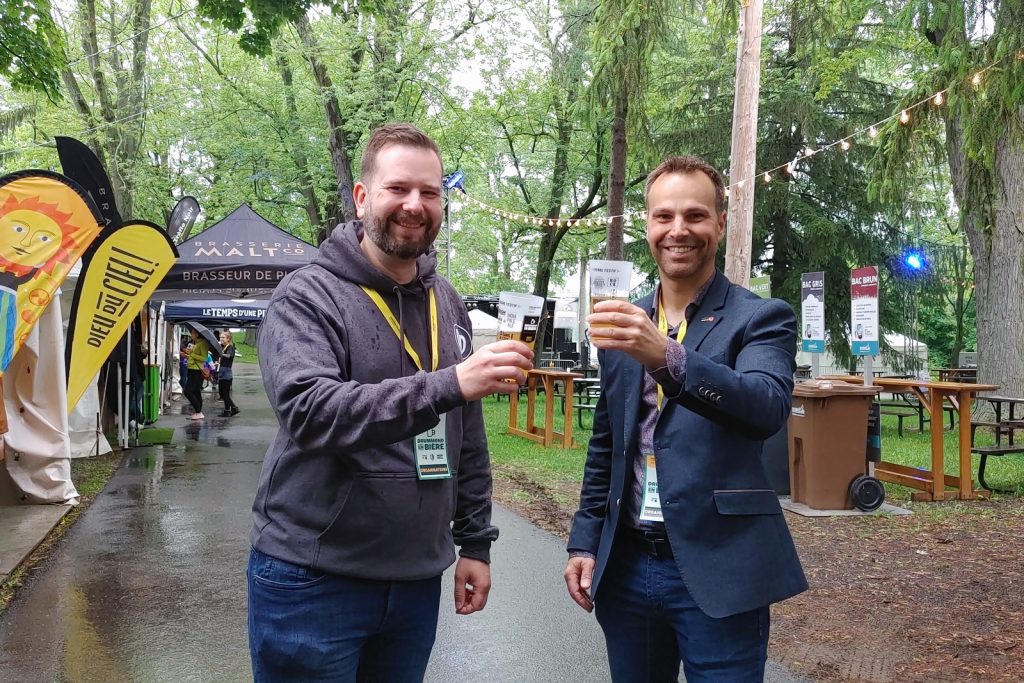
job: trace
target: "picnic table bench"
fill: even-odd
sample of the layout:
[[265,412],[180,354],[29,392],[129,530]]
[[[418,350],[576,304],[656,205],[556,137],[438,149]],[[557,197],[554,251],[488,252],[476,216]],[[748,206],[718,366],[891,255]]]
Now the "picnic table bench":
[[[985,473],[988,456],[1024,455],[1024,443],[1014,443],[1014,431],[1024,430],[1024,420],[1018,419],[1015,414],[1017,405],[1024,405],[1024,398],[995,395],[989,395],[982,398],[990,403],[995,414],[995,420],[971,420],[971,452],[979,456],[979,466],[978,479],[981,486],[987,490],[1009,494],[1011,490],[993,487],[986,482]],[[993,429],[996,444],[987,446],[975,446],[975,431],[981,427]],[[1007,408],[1007,419],[1003,419],[1003,408]],[[1005,435],[1007,442],[1001,441]]]
[[[931,415],[926,406],[913,391],[884,391],[894,398],[887,400],[879,396],[876,400],[880,407],[880,415],[896,416],[898,435],[903,437],[903,421],[908,418],[917,418],[918,424],[918,431],[923,432],[926,424],[931,422]],[[949,416],[949,431],[955,429],[955,417],[958,411],[956,406],[944,403],[942,407],[944,414]],[[906,379],[904,378],[882,378],[886,379]]]

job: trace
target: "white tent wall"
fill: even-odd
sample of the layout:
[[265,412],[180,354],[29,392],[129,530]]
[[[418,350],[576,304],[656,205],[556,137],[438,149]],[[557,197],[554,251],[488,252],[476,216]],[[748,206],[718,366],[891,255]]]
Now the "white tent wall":
[[[97,424],[100,414],[100,403],[97,373],[68,417],[72,458],[87,457],[109,453],[112,449],[105,436],[97,431]],[[81,270],[81,260],[73,267],[59,291],[59,298],[61,306],[62,330],[61,366],[65,367],[64,358],[67,335],[74,296]],[[61,381],[66,386],[66,376]]]
[[15,497],[11,504],[77,503],[79,497],[70,476],[70,445],[61,308],[60,297],[55,297],[34,326],[25,344],[12,361],[5,374],[3,386],[9,430],[3,437],[5,458],[2,476],[8,479],[2,488]]
[[98,427],[100,411],[99,395],[97,386],[98,372],[81,398],[68,417],[70,436],[70,458],[90,457],[109,453],[113,450],[106,438]]
[[[897,364],[886,354],[882,354],[875,359],[873,366],[874,372],[887,375],[902,374],[909,374],[900,367],[911,365],[911,359],[916,358],[921,368],[927,370],[928,366],[928,347],[924,342],[896,333],[889,333],[884,335],[885,343],[896,353],[904,357],[904,362]],[[849,370],[847,366],[840,364],[830,352],[819,355],[819,362],[820,374],[847,374]],[[798,351],[796,362],[798,366],[810,366],[812,362],[812,354],[804,351]],[[857,369],[863,369],[863,360],[858,360]]]
[[479,309],[472,309],[468,312],[473,329],[473,348],[474,352],[485,345],[493,342],[497,339],[498,323],[498,319],[490,315]]

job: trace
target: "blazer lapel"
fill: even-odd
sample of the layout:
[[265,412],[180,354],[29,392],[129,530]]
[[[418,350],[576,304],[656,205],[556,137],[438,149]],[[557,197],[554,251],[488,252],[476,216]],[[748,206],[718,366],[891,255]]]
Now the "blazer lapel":
[[716,272],[715,278],[696,312],[693,317],[688,323],[684,341],[687,347],[698,350],[705,338],[710,332],[724,317],[723,313],[730,283],[721,272]]

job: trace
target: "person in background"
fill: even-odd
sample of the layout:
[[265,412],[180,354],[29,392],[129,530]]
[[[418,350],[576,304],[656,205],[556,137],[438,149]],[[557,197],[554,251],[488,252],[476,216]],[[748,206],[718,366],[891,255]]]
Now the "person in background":
[[227,417],[236,415],[240,412],[238,406],[232,401],[231,395],[233,372],[232,368],[236,350],[231,332],[226,330],[221,332],[219,337],[222,348],[219,362],[218,381],[219,396],[224,403],[224,409],[220,416]]
[[726,224],[724,188],[719,172],[698,157],[669,157],[646,179],[647,241],[660,275],[656,292],[634,304],[623,301],[600,301],[589,318],[592,342],[599,350],[603,389],[596,408],[580,497],[567,544],[570,558],[563,574],[571,597],[588,612],[593,608],[604,634],[613,682],[677,681],[682,660],[686,681],[759,682],[765,677],[771,605],[808,588],[782,509],[762,465],[763,442],[784,427],[791,408],[797,332],[796,315],[785,301],[761,298],[728,280],[716,267],[715,258]]
[[203,365],[206,361],[210,350],[209,345],[195,330],[190,330],[191,340],[191,349],[187,357],[187,379],[184,393],[195,411],[189,419],[200,420],[205,418],[202,409],[203,405],[202,390],[204,380],[203,373]]

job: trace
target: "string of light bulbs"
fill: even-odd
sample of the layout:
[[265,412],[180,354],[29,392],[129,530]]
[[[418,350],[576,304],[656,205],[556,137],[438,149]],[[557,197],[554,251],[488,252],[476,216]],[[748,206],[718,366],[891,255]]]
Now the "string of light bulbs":
[[[727,199],[733,188],[742,188],[746,183],[759,180],[766,184],[771,182],[780,171],[790,176],[795,174],[798,164],[804,160],[837,147],[844,152],[852,147],[854,140],[864,135],[871,139],[877,138],[880,127],[893,120],[898,120],[903,126],[911,121],[911,112],[929,104],[939,107],[944,105],[950,90],[957,84],[953,84],[884,118],[830,143],[815,148],[808,146],[790,161],[772,168],[755,172],[753,176],[741,179],[724,186]],[[626,212],[619,216],[591,217],[575,219],[539,217],[507,210],[492,206],[465,193],[463,199],[477,208],[498,218],[542,227],[561,228],[583,226],[590,227],[602,225],[611,225],[614,219],[621,218],[628,226],[633,219],[642,220],[647,216],[644,210]],[[973,89],[978,89],[982,86],[984,74],[1004,61],[1005,57],[977,70],[968,80]],[[1024,60],[1024,51],[1015,56],[1020,60]]]

